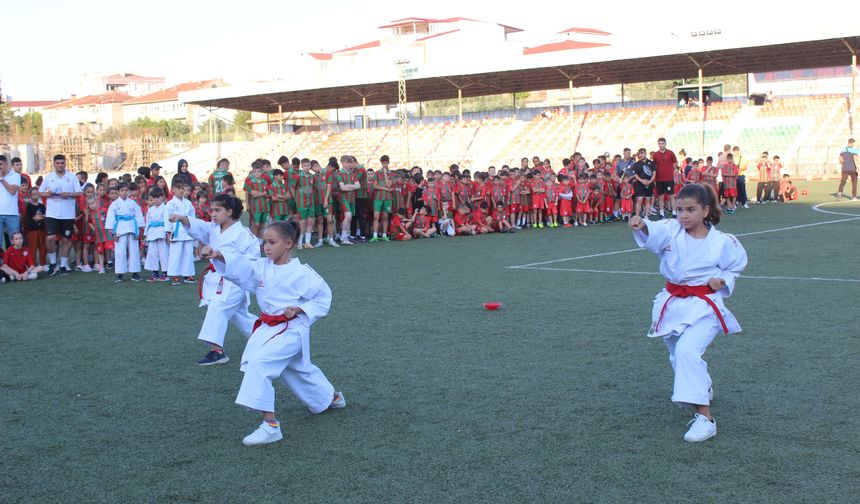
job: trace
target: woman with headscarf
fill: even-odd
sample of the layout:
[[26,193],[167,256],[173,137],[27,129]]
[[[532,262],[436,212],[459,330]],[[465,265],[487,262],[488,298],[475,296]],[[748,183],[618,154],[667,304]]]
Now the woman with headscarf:
[[188,166],[188,162],[184,159],[180,159],[178,162],[177,172],[174,176],[171,182],[171,187],[174,181],[180,179],[184,181],[186,185],[190,187],[193,184],[198,182],[194,174],[189,171]]

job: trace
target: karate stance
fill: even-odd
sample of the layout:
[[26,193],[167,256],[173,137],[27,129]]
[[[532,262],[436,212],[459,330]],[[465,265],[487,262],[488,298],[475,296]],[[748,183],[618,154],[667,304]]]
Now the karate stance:
[[127,184],[121,183],[119,187],[119,198],[112,202],[108,210],[105,223],[105,227],[109,230],[115,242],[116,272],[116,283],[122,282],[124,274],[128,272],[132,272],[132,281],[141,281],[139,274],[141,270],[140,252],[138,238],[143,233],[144,219],[140,206],[129,197],[129,188]]
[[[198,365],[224,364],[230,360],[223,348],[228,322],[232,322],[248,339],[251,335],[256,318],[248,312],[249,296],[243,289],[216,273],[212,264],[203,271],[199,282],[200,306],[209,306],[198,338],[211,346],[206,356],[197,361]],[[193,216],[175,214],[170,216],[170,222],[180,222],[187,233],[196,240],[217,250],[241,255],[253,260],[259,257],[259,241],[239,220],[243,212],[242,200],[230,195],[220,194],[213,198],[211,209],[212,222],[203,221]]]
[[262,312],[254,327],[241,359],[241,369],[244,375],[236,401],[239,405],[261,412],[264,420],[255,431],[243,439],[244,445],[255,445],[275,442],[283,438],[275,412],[275,393],[272,380],[280,377],[291,391],[314,413],[320,413],[330,408],[343,408],[347,405],[343,394],[336,391],[320,369],[311,363],[309,351],[309,330],[311,325],[328,313],[331,302],[331,291],[327,284],[314,270],[291,257],[291,251],[296,245],[300,230],[299,224],[293,220],[270,222],[263,232],[265,258],[253,260],[229,250],[217,251],[206,245],[200,252],[203,256],[212,260],[216,272],[247,291],[255,293]]
[[736,280],[747,264],[747,256],[743,247],[734,236],[720,232],[715,227],[721,218],[717,196],[712,187],[690,183],[679,192],[677,206],[678,218],[652,222],[634,215],[629,222],[636,244],[659,256],[661,273],[667,280],[666,287],[655,298],[652,314],[652,323],[648,337],[662,337],[669,351],[669,359],[675,373],[672,401],[682,407],[693,407],[696,412],[684,439],[691,442],[704,441],[716,435],[716,423],[711,415],[712,382],[702,356],[717,334],[738,333],[741,329],[736,319],[725,307],[723,298],[732,294]]

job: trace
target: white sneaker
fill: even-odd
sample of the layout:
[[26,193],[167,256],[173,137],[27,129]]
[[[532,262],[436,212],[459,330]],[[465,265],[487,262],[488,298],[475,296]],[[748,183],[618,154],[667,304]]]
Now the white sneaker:
[[331,247],[335,248],[339,248],[340,246],[334,239],[330,238],[329,238],[327,242]]
[[342,238],[341,241],[341,245],[353,245],[353,242],[346,238]]
[[337,398],[330,403],[329,409],[342,409],[346,407],[346,401],[342,391],[336,392]]
[[714,392],[712,387],[710,387],[708,391],[709,395],[709,401],[713,401],[714,399]]
[[743,208],[748,209],[749,207],[748,203],[744,203],[743,206]]
[[98,272],[98,274],[105,274],[105,270],[104,267],[102,267],[97,270]]
[[320,240],[319,241],[313,244],[313,248],[320,248],[323,246],[323,242],[324,241]]
[[273,427],[269,425],[264,421],[256,430],[243,439],[243,445],[250,446],[270,443],[279,441],[283,438],[280,427]]
[[92,272],[93,270],[93,268],[92,267],[88,265],[84,265],[81,269],[82,272]]
[[703,415],[696,413],[693,419],[687,424],[691,426],[684,436],[684,440],[690,442],[702,442],[715,436],[717,432],[717,428],[715,420],[708,420],[708,418]]

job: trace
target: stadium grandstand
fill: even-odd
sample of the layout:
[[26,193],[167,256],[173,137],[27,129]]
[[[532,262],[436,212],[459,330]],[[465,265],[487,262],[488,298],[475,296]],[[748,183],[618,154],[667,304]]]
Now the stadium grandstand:
[[[653,146],[657,137],[665,136],[674,150],[685,149],[689,155],[704,156],[717,151],[725,144],[741,145],[745,152],[778,152],[791,172],[801,176],[822,177],[832,169],[837,146],[853,133],[856,57],[860,44],[856,28],[839,22],[800,33],[789,30],[755,33],[735,32],[729,27],[655,35],[644,45],[634,37],[591,28],[568,28],[542,42],[521,38],[522,30],[511,26],[462,18],[405,18],[380,26],[387,36],[337,51],[307,54],[314,67],[304,78],[181,92],[180,101],[215,109],[236,109],[265,114],[268,135],[230,154],[239,172],[257,157],[310,156],[320,159],[349,152],[366,164],[374,164],[380,155],[389,154],[395,167],[418,165],[439,170],[453,163],[480,170],[490,165],[517,164],[522,156],[549,158],[556,167],[575,150],[592,155],[620,152],[621,147]],[[820,71],[799,69],[835,68],[836,75],[851,83],[826,94],[800,93],[766,97],[762,106],[754,106],[748,83],[744,94],[719,101],[702,100],[705,78],[746,74],[762,83],[815,78]],[[562,89],[568,90],[568,102],[547,114],[538,109],[462,113],[462,98]],[[623,85],[666,80],[698,79],[691,103],[653,103],[625,100]],[[620,100],[608,103],[575,103],[574,90],[602,86],[620,86]],[[459,113],[444,118],[421,114],[421,104],[441,99],[459,99]],[[317,127],[290,125],[290,116],[308,111],[319,119]],[[367,110],[375,108],[398,112],[395,118],[373,121]],[[213,166],[211,154],[192,161],[192,169],[207,171]],[[332,121],[327,109],[351,118],[348,123]]]

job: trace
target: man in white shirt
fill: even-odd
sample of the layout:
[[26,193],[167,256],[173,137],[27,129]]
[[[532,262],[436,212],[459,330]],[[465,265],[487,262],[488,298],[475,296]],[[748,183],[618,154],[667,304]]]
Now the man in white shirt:
[[20,219],[18,201],[18,193],[21,183],[21,176],[8,164],[7,159],[4,155],[0,155],[0,246],[4,245],[3,240],[4,233],[8,235],[11,241],[12,234],[20,231]]
[[[46,219],[47,239],[46,247],[49,264],[48,273],[54,275],[67,276],[70,271],[68,257],[76,214],[76,201],[82,192],[80,183],[74,174],[66,171],[66,159],[64,155],[58,154],[53,157],[54,172],[47,175],[39,189],[40,195],[46,202]],[[59,268],[57,268],[57,253],[56,238],[59,234],[60,240],[59,252],[60,258]]]

